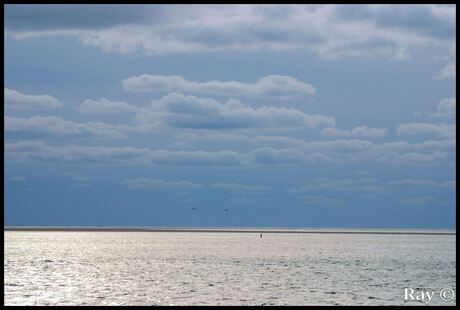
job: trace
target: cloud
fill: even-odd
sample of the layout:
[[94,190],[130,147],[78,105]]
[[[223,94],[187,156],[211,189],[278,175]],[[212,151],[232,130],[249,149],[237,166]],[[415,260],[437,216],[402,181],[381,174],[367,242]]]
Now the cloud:
[[447,154],[440,152],[436,152],[429,154],[425,154],[417,153],[411,152],[413,153],[407,153],[396,156],[398,161],[413,163],[432,163],[437,161],[441,161],[447,159]]
[[27,178],[23,176],[15,176],[10,179],[13,181],[18,182],[22,182],[27,180]]
[[321,135],[327,137],[341,137],[352,138],[357,137],[355,138],[364,137],[381,137],[385,135],[388,129],[384,128],[369,128],[364,126],[360,126],[350,130],[342,130],[334,128],[329,127],[322,130]]
[[440,75],[435,76],[436,79],[441,79],[456,78],[456,63],[452,62],[448,62],[446,66],[443,68],[439,74]]
[[319,125],[335,126],[335,122],[333,117],[321,115],[314,115],[306,114],[297,110],[281,107],[269,107],[253,108],[242,103],[235,99],[229,99],[226,103],[222,104],[214,99],[206,98],[201,98],[190,95],[186,96],[180,93],[171,93],[158,100],[153,100],[150,107],[140,109],[136,115],[135,120],[139,125],[152,124],[161,124],[171,127],[197,129],[215,129],[268,128],[288,128],[305,127],[314,128]]
[[300,196],[296,199],[302,200],[301,201],[308,205],[319,206],[339,206],[343,205],[345,201],[341,199],[322,196],[303,195],[305,196]]
[[33,160],[44,161],[73,162],[89,163],[128,164],[144,164],[148,162],[145,158],[148,158],[150,153],[147,149],[142,149],[130,147],[101,147],[72,145],[62,146],[52,146],[36,141],[20,141],[22,142],[8,143],[5,144],[5,156],[10,157],[10,160],[19,161]]
[[8,143],[5,144],[5,156],[9,157],[9,160],[18,161],[36,160],[41,161],[76,162],[131,165],[140,165],[142,166],[155,164],[159,165],[196,166],[228,166],[248,164],[247,155],[232,151],[219,151],[215,152],[197,151],[183,151],[151,150],[146,148],[124,147],[84,146],[77,145],[55,146],[47,145],[42,142],[32,141],[20,141],[22,142]]
[[455,97],[453,98],[446,98],[437,103],[437,113],[430,114],[432,115],[430,116],[437,117],[455,117],[456,115],[456,99]]
[[71,173],[69,172],[64,174],[67,176],[70,176],[73,180],[80,181],[87,181],[87,178],[77,173]]
[[214,144],[212,145],[222,144],[228,147],[236,147],[240,146],[245,147],[249,145],[262,146],[276,148],[284,148],[295,147],[304,144],[305,140],[283,136],[251,136],[240,134],[236,134],[217,132],[211,132],[189,132],[176,134],[174,137],[174,145],[182,147],[190,147],[194,144],[201,142],[208,144],[209,143]]
[[393,201],[398,204],[408,205],[412,205],[417,207],[425,205],[438,205],[439,201],[439,199],[431,196],[425,196],[421,197],[409,198],[404,198],[402,197],[397,200]]
[[125,179],[120,183],[124,186],[130,189],[150,189],[171,190],[175,189],[186,190],[190,190],[199,189],[204,186],[187,181],[165,181],[161,179],[137,178],[135,179]]
[[5,5],[5,30],[17,32],[26,31],[32,31],[37,32],[49,30],[66,29],[102,29],[111,27],[120,24],[150,24],[152,20],[161,20],[163,10],[161,6],[144,6],[140,10],[138,5],[100,5],[96,4],[88,5],[76,5],[72,4],[58,5],[20,5]]
[[51,138],[74,137],[94,137],[117,138],[123,137],[124,135],[121,130],[125,127],[120,125],[116,126],[98,122],[78,123],[62,119],[61,117],[51,116],[41,117],[43,116],[35,116],[28,119],[8,116],[4,116],[5,125],[3,129],[11,135],[14,134],[23,138]]
[[299,150],[295,149],[289,149],[277,150],[267,147],[251,150],[249,153],[252,162],[260,164],[269,164],[267,165],[276,164],[290,164],[301,163],[306,160],[305,154]]
[[153,150],[145,148],[122,147],[84,146],[75,145],[57,146],[48,145],[41,142],[25,141],[5,144],[5,155],[8,160],[21,161],[28,160],[95,163],[133,165],[215,166],[227,167],[236,166],[267,165],[298,165],[316,163],[328,163],[377,162],[393,165],[418,165],[442,163],[455,163],[456,155],[455,140],[433,141],[411,144],[403,141],[379,144],[355,139],[356,140],[320,141],[305,143],[296,147],[281,149],[275,149],[268,147],[252,149],[246,152],[240,152],[233,150],[207,151],[203,150],[185,151]]
[[241,96],[246,97],[269,97],[281,99],[287,99],[309,95],[315,94],[315,88],[311,85],[288,76],[278,75],[271,75],[260,78],[254,83],[249,83],[233,81],[224,82],[220,81],[212,81],[202,82],[190,81],[180,76],[172,76],[150,75],[147,74],[128,78],[122,81],[123,89],[130,92],[170,91],[192,92],[228,96],[237,97]]
[[63,104],[57,99],[49,95],[30,95],[24,94],[12,89],[4,88],[4,100],[5,108],[20,110],[43,109],[53,109],[61,107]]
[[455,152],[456,150],[456,139],[450,139],[452,140],[431,141],[432,140],[425,141],[421,143],[417,143],[413,144],[411,148],[415,151],[420,152],[433,152],[437,151],[450,152]]
[[441,71],[436,77],[435,75],[435,79],[447,79],[451,78],[455,79],[456,77],[456,41],[454,40],[451,44],[451,45],[448,51],[448,56],[444,58],[448,60],[448,61],[444,68]]
[[398,125],[397,132],[398,135],[414,136],[415,135],[433,135],[447,138],[451,138],[456,136],[456,125],[454,124],[451,125],[443,123],[437,125],[429,123],[418,123],[412,122],[414,123],[405,123]]
[[391,185],[406,185],[425,186],[455,186],[456,181],[449,181],[439,182],[428,179],[401,179],[403,180],[398,180],[388,181],[387,183]]
[[121,101],[111,101],[105,98],[102,98],[98,101],[88,99],[84,101],[81,105],[79,109],[79,113],[84,114],[109,114],[124,113],[137,112],[138,108]]
[[301,49],[312,51],[325,58],[352,57],[382,57],[394,59],[408,59],[410,49],[431,46],[440,46],[448,48],[456,36],[455,25],[456,9],[454,5],[262,5],[181,6],[139,6],[57,6],[52,9],[48,6],[43,7],[31,6],[5,6],[5,34],[20,38],[42,35],[76,35],[83,44],[98,47],[106,51],[115,51],[126,54],[165,55],[173,53],[190,53],[235,50],[247,50],[252,51],[264,49],[278,50]]
[[82,183],[80,184],[73,184],[70,186],[74,187],[81,188],[85,188],[94,187],[90,184],[86,183]]
[[375,144],[369,141],[357,139],[340,139],[332,141],[315,141],[307,143],[301,146],[301,149],[306,152],[316,152],[328,154],[346,154],[370,151],[375,147]]
[[234,194],[240,194],[249,193],[258,194],[271,190],[271,188],[267,186],[257,185],[246,185],[234,183],[213,183],[212,186],[214,188],[224,189],[229,191]]
[[300,192],[322,190],[345,191],[359,191],[370,192],[376,194],[380,194],[385,192],[385,190],[382,186],[378,185],[379,181],[373,178],[357,179],[339,179],[317,178],[314,185],[306,185],[301,187],[293,188],[289,189],[290,192]]

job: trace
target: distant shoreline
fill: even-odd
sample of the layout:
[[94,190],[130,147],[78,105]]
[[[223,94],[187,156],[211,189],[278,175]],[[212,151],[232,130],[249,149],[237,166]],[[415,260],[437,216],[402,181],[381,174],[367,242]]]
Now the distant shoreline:
[[340,229],[320,228],[316,229],[298,228],[268,228],[264,227],[256,228],[244,228],[214,227],[210,228],[198,227],[136,227],[95,226],[4,226],[4,231],[49,231],[90,232],[208,232],[241,233],[296,233],[319,234],[375,234],[414,235],[456,235],[456,230],[429,229]]

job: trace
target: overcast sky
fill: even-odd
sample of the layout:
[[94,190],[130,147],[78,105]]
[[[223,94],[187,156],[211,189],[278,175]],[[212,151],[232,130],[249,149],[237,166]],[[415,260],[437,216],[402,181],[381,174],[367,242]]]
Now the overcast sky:
[[290,227],[455,228],[456,186],[456,7],[452,5],[274,5],[5,5],[4,140],[5,225],[76,225]]

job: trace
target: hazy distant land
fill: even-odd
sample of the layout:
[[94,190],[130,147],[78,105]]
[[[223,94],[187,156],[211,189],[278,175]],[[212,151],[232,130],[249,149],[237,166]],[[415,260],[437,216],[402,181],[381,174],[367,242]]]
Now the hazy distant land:
[[120,232],[225,232],[248,233],[297,233],[320,234],[394,234],[417,235],[456,235],[456,230],[440,229],[367,229],[362,228],[344,229],[322,228],[293,228],[241,227],[159,227],[137,226],[4,226],[4,231],[83,231]]

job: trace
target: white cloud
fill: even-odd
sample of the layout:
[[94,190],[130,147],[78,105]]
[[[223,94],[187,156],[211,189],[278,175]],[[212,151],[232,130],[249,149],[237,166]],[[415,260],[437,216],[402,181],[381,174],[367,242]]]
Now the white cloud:
[[298,199],[309,205],[318,206],[338,206],[343,205],[345,201],[341,199],[322,196],[305,195],[303,196],[299,196]]
[[88,183],[81,183],[79,184],[74,184],[70,185],[73,187],[82,188],[87,188],[92,187],[92,185]]
[[271,190],[271,188],[267,186],[257,185],[246,185],[234,183],[213,183],[212,186],[214,188],[218,188],[227,190],[233,193],[260,193],[266,191]]
[[15,176],[10,179],[13,181],[18,182],[22,182],[27,180],[27,178],[23,176]]
[[4,116],[5,123],[4,128],[6,132],[20,134],[22,138],[26,137],[33,138],[49,138],[72,137],[95,137],[118,138],[125,136],[121,131],[124,127],[120,125],[116,126],[98,122],[78,123],[62,119],[61,117],[51,116],[41,117],[43,116],[35,116],[28,119],[8,116]]
[[422,197],[408,198],[404,198],[402,197],[397,200],[394,200],[395,203],[405,205],[410,205],[418,207],[425,205],[431,204],[433,206],[438,204],[439,200],[440,199],[430,196],[424,196]]
[[451,138],[456,136],[456,125],[454,124],[451,125],[443,123],[437,125],[429,123],[418,123],[412,122],[414,123],[405,123],[398,125],[397,132],[398,135],[405,135],[409,136],[420,135],[435,135],[440,137]]
[[435,75],[435,79],[447,79],[451,78],[455,79],[456,77],[456,42],[455,37],[453,41],[454,42],[452,42],[448,51],[449,52],[447,57],[448,61],[444,68],[441,71],[436,77]]
[[158,100],[153,100],[150,107],[142,108],[136,115],[135,120],[139,125],[152,124],[160,124],[172,127],[182,128],[203,129],[229,129],[252,128],[286,128],[307,127],[314,128],[319,125],[335,126],[335,122],[333,117],[321,115],[314,115],[306,114],[297,110],[281,107],[269,107],[253,108],[242,103],[235,99],[229,99],[226,103],[222,104],[215,100],[208,98],[201,98],[189,95],[185,96],[180,93],[171,93]]
[[79,109],[79,113],[84,114],[109,114],[124,113],[137,112],[138,108],[121,101],[111,101],[105,98],[102,98],[98,101],[88,99],[84,101],[81,105]]
[[77,173],[71,173],[69,172],[64,174],[67,176],[70,176],[73,180],[80,181],[87,181],[87,178]]
[[456,78],[456,63],[452,62],[448,62],[446,66],[443,68],[439,74],[440,75],[435,76],[436,79],[441,79]]
[[357,137],[355,138],[364,137],[380,137],[385,135],[388,129],[384,128],[369,128],[365,126],[360,126],[350,130],[342,130],[330,127],[322,129],[321,135],[327,137],[341,137],[352,138]]
[[48,95],[29,95],[21,93],[15,90],[4,88],[4,100],[5,108],[8,108],[20,110],[41,109],[54,109],[62,106],[63,104],[57,99],[52,96]]
[[222,166],[241,165],[248,164],[247,155],[232,151],[219,151],[215,152],[197,151],[181,151],[151,150],[146,148],[124,147],[86,146],[75,145],[57,146],[48,145],[41,142],[31,141],[20,141],[22,142],[8,143],[5,144],[5,155],[14,161],[39,160],[47,161],[78,162],[131,165],[142,165],[142,166],[154,164],[161,165],[168,165],[211,166]]
[[354,179],[337,179],[319,178],[315,180],[315,184],[310,185],[306,185],[299,187],[289,189],[290,192],[302,192],[322,190],[345,191],[358,191],[369,192],[375,194],[380,194],[385,192],[385,188],[380,185],[378,180],[374,178]]
[[120,183],[124,186],[130,189],[154,189],[169,190],[173,189],[188,190],[199,189],[204,186],[187,181],[165,181],[161,179],[137,178],[135,179],[125,179]]
[[305,154],[299,150],[295,149],[289,149],[277,150],[267,147],[251,150],[248,154],[251,158],[252,162],[260,164],[290,164],[301,163],[306,160]]
[[171,91],[193,92],[218,95],[237,97],[241,96],[246,97],[269,97],[281,99],[287,99],[315,94],[315,88],[311,85],[288,76],[276,75],[270,75],[261,78],[254,83],[249,83],[234,81],[229,81],[225,82],[219,81],[212,81],[202,82],[190,81],[180,76],[172,76],[150,75],[146,74],[125,79],[122,81],[123,89],[130,92]]
[[198,166],[218,166],[285,165],[298,165],[316,163],[343,163],[376,161],[392,165],[420,165],[442,163],[455,163],[455,140],[433,141],[411,144],[404,141],[380,144],[359,140],[338,140],[336,141],[319,141],[302,144],[292,148],[276,149],[269,147],[256,148],[245,152],[232,150],[210,151],[201,150],[187,151],[153,150],[145,148],[124,147],[82,146],[75,145],[59,146],[51,146],[40,142],[26,141],[5,144],[5,156],[12,160],[34,160],[76,162],[82,162],[113,163],[131,165],[153,165]]
[[406,185],[425,186],[455,186],[456,181],[449,181],[439,182],[428,179],[401,179],[403,180],[398,180],[388,181],[388,184],[393,185]]
[[[114,13],[116,17],[100,18],[96,22],[94,18],[88,18],[88,22],[68,22],[76,17],[75,7],[61,8],[58,16],[68,16],[65,22],[61,21],[52,10],[41,14],[43,21],[31,17],[33,12],[24,11],[25,16],[16,16],[20,23],[13,23],[6,17],[6,34],[21,38],[39,35],[77,35],[83,44],[99,47],[106,51],[112,50],[125,54],[165,55],[172,53],[189,53],[234,50],[251,50],[270,49],[274,50],[301,49],[310,50],[325,58],[375,56],[396,59],[406,59],[410,57],[409,50],[419,47],[434,46],[450,47],[455,37],[456,6],[412,5],[285,5],[246,5],[190,6],[173,5],[154,8],[147,6],[139,6],[136,14],[129,10]],[[162,13],[155,14],[155,10]]]
[[442,152],[436,152],[428,154],[416,153],[407,153],[399,155],[398,161],[412,163],[432,163],[437,161],[441,161],[447,159],[447,154],[446,154]]
[[357,139],[339,139],[332,141],[316,141],[307,143],[300,148],[306,152],[316,152],[328,154],[336,154],[338,153],[343,154],[347,154],[361,152],[369,151],[373,149],[375,145],[369,141]]
[[174,137],[174,146],[185,147],[192,147],[193,144],[202,143],[217,145],[224,145],[227,147],[232,148],[241,147],[246,148],[249,146],[262,146],[276,148],[286,148],[299,146],[305,143],[305,140],[283,136],[252,136],[240,134],[236,134],[217,132],[212,132],[208,131],[204,132],[187,132],[176,134]]
[[437,117],[455,117],[456,115],[456,99],[455,97],[453,98],[446,98],[440,101],[437,105],[437,113],[430,114],[432,115],[430,116]]
[[421,143],[416,143],[412,145],[412,149],[415,151],[420,152],[433,152],[437,151],[448,152],[455,152],[456,146],[456,139],[453,139],[449,140],[433,141],[431,140],[425,141]]

